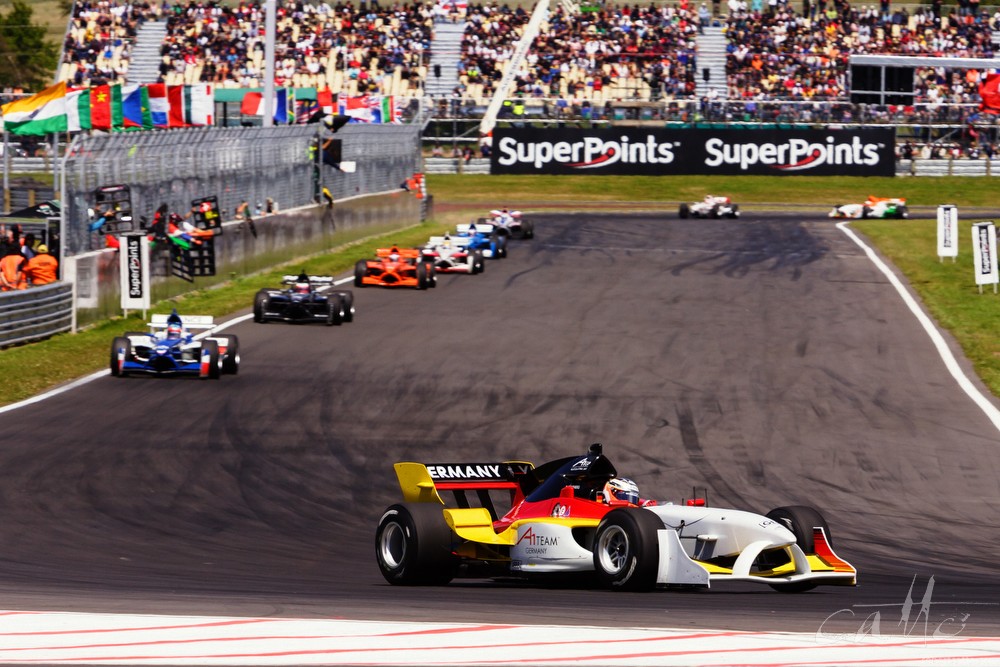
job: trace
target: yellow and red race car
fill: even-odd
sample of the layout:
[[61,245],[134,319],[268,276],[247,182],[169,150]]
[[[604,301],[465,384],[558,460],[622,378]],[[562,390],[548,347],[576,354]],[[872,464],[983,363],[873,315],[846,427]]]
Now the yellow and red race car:
[[510,578],[578,574],[583,582],[596,581],[612,589],[639,591],[670,586],[703,587],[729,581],[756,582],[783,592],[802,592],[820,585],[855,586],[857,570],[834,552],[829,527],[819,511],[805,506],[778,507],[764,515],[733,509],[709,507],[703,497],[676,504],[641,499],[634,481],[620,477],[598,443],[585,454],[554,460],[540,466],[521,461],[425,464],[405,461],[394,465],[404,501],[387,507],[378,524],[375,542],[376,560],[384,579],[395,585],[442,585],[459,576]]
[[433,262],[423,259],[421,250],[394,246],[389,248],[383,248],[376,250],[376,260],[360,260],[356,263],[354,284],[358,287],[371,286],[402,287],[414,287],[421,290],[436,287],[437,279]]

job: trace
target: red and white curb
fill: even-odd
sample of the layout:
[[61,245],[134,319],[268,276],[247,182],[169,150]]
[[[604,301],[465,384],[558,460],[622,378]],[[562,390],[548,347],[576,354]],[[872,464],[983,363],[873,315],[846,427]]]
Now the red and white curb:
[[513,665],[748,665],[752,666],[889,665],[988,665],[1000,664],[1000,638],[949,636],[866,636],[793,633],[585,627],[382,622],[319,619],[211,617],[0,611],[0,663],[187,665]]

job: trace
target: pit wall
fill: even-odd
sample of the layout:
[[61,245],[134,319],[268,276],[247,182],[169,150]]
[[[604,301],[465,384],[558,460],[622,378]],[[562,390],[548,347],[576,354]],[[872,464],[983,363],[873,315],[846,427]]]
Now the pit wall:
[[[223,233],[216,237],[216,276],[198,277],[191,282],[169,275],[169,253],[154,248],[151,252],[151,301],[155,302],[274,268],[281,264],[327,252],[350,242],[417,224],[421,221],[422,202],[409,192],[396,191],[344,199],[336,202],[332,208],[322,205],[307,206],[255,218],[256,238],[242,220],[224,223]],[[76,285],[76,327],[122,314],[119,272],[119,255],[117,249],[107,249],[64,258],[64,280]]]

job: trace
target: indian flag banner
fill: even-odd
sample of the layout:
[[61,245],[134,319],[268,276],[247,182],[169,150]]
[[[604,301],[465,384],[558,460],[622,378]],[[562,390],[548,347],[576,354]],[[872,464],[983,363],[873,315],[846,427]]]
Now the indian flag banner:
[[61,82],[27,98],[8,103],[0,107],[5,129],[13,134],[22,135],[41,135],[67,131],[66,94],[66,83]]

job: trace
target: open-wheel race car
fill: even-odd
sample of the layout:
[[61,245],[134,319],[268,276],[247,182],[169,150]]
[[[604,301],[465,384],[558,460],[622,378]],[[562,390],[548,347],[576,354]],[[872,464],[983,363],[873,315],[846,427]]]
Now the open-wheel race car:
[[453,238],[468,239],[467,247],[474,250],[480,250],[485,258],[498,259],[507,257],[507,242],[508,236],[499,234],[494,224],[480,221],[466,224],[458,224]]
[[530,239],[534,237],[534,225],[532,221],[525,219],[521,211],[504,208],[491,210],[489,218],[480,218],[476,224],[492,224],[497,234],[516,239]]
[[173,375],[184,375],[204,378],[217,379],[223,374],[238,374],[240,360],[238,336],[221,334],[197,340],[191,330],[212,330],[215,326],[212,316],[178,315],[175,309],[170,315],[154,314],[151,319],[149,332],[127,332],[122,336],[114,338],[111,346],[110,371],[113,376],[124,377],[132,374]]
[[421,249],[393,247],[389,248],[381,248],[376,250],[376,260],[360,260],[356,263],[354,284],[358,287],[371,286],[400,287],[413,287],[420,290],[437,287],[436,271],[433,262],[423,258],[423,253]]
[[353,321],[355,312],[353,294],[350,290],[329,291],[335,282],[332,276],[319,276],[302,273],[298,275],[285,275],[282,282],[285,287],[278,289],[260,289],[255,296],[253,310],[254,322],[261,323],[280,321],[298,323],[320,322],[329,325],[337,325]]
[[828,215],[833,218],[863,219],[872,218],[895,219],[907,219],[909,215],[905,198],[884,198],[869,196],[862,204],[849,204],[835,205]]
[[485,265],[482,249],[469,249],[469,238],[453,238],[448,234],[441,236],[431,236],[422,250],[422,258],[426,261],[433,263],[435,271],[439,273],[460,273],[477,274],[483,272]]
[[734,218],[740,217],[739,206],[733,203],[729,197],[721,196],[706,195],[702,202],[682,203],[679,208],[679,217],[685,219],[690,217],[705,218],[719,218],[723,217]]
[[[718,582],[743,581],[765,584],[783,592],[802,592],[820,585],[856,585],[856,569],[834,553],[828,524],[816,509],[803,506],[779,507],[764,515],[740,510],[708,507],[702,497],[676,505],[641,500],[634,482],[620,477],[600,445],[592,445],[586,454],[558,459],[536,467],[527,462],[421,464],[408,461],[394,465],[404,501],[386,508],[377,526],[375,542],[376,561],[385,580],[396,585],[443,585],[457,577],[533,577],[579,574],[581,579],[619,590],[640,591],[669,586],[706,587]],[[501,494],[509,509],[502,513],[495,506]]]

